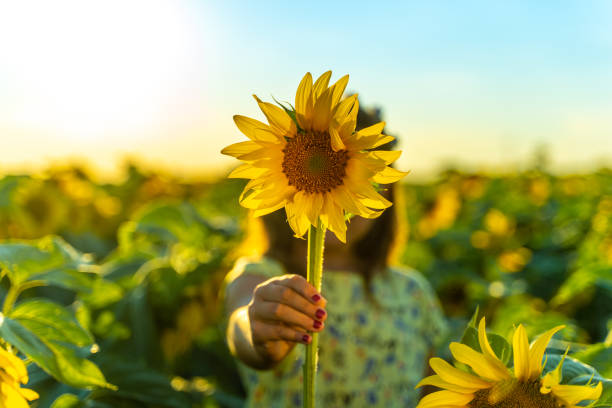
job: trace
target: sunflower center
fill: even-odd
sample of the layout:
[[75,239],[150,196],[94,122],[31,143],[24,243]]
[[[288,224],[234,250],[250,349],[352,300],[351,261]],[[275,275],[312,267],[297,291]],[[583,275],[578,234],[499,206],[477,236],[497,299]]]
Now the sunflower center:
[[497,384],[494,388],[477,391],[474,398],[469,405],[470,408],[559,408],[560,406],[551,394],[542,394],[540,391],[540,381],[523,382],[513,381],[508,381]]
[[308,193],[319,193],[328,192],[338,186],[343,184],[343,180],[346,174],[346,167],[348,160],[348,150],[341,150],[336,152],[332,149],[330,136],[328,132],[321,132],[313,131],[311,132],[299,133],[294,137],[288,140],[283,152],[284,156],[282,164],[282,170],[288,180],[288,184],[293,186],[299,191],[304,191]]

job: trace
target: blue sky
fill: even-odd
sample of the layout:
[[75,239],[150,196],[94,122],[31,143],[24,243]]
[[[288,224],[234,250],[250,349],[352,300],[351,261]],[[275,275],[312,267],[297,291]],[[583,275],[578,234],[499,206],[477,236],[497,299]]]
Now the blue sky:
[[[131,7],[120,1],[82,2],[59,0],[61,11],[37,26],[41,33],[25,32],[31,22],[28,6],[0,5],[0,15],[13,25],[0,30],[0,63],[0,84],[10,91],[0,95],[0,148],[11,155],[3,167],[40,165],[66,157],[83,158],[106,171],[112,171],[126,155],[179,172],[201,171],[233,163],[217,154],[223,146],[243,139],[230,118],[237,113],[262,118],[251,96],[254,92],[264,99],[293,100],[298,82],[307,70],[316,75],[332,68],[335,78],[350,73],[349,89],[360,93],[362,104],[382,107],[389,131],[400,136],[404,153],[399,165],[417,176],[429,174],[450,160],[475,169],[524,164],[537,145],[546,144],[559,171],[612,161],[612,1],[520,1],[336,2],[267,2],[135,1]],[[58,34],[56,40],[42,48],[40,39]],[[54,51],[44,60],[34,58],[50,47]],[[84,65],[81,52],[95,62]],[[33,76],[41,80],[41,86],[31,86]],[[75,36],[84,40],[72,45]]]

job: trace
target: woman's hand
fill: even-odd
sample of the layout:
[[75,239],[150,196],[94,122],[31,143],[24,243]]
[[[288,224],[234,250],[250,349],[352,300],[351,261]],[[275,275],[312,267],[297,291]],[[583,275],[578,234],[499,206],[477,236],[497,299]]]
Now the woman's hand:
[[247,312],[250,323],[252,343],[256,351],[262,359],[268,361],[273,365],[282,360],[297,343],[309,344],[312,338],[308,332],[319,332],[323,329],[327,314],[325,310],[326,301],[306,279],[299,275],[284,275],[270,279],[259,284],[254,289],[252,298],[247,307]]

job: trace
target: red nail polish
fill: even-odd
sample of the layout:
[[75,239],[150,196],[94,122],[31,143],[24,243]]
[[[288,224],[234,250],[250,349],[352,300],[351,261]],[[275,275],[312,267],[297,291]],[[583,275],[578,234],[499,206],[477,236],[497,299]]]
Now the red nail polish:
[[303,342],[307,344],[310,342],[310,336],[306,334],[305,333],[302,337]]
[[312,296],[312,300],[315,302],[317,302],[321,300],[321,296],[318,294],[316,294]]
[[322,325],[322,323],[320,321],[316,320],[313,322],[313,326],[315,329],[319,329]]
[[315,312],[315,314],[318,319],[322,319],[326,314],[325,310],[324,310],[320,308]]

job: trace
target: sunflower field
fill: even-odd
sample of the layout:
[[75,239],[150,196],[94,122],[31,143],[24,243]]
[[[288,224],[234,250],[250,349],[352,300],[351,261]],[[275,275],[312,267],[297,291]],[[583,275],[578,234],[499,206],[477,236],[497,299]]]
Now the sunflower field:
[[[53,168],[40,175],[5,175],[0,178],[0,344],[10,357],[0,354],[4,384],[20,364],[12,359],[15,355],[27,366],[27,384],[16,384],[32,408],[242,407],[244,394],[235,365],[224,341],[224,321],[221,295],[225,275],[244,250],[248,217],[236,199],[246,184],[241,180],[218,179],[193,182],[129,166],[121,183],[100,183],[79,167]],[[521,172],[493,175],[446,170],[430,183],[401,184],[397,205],[404,217],[396,261],[421,271],[435,288],[451,327],[448,341],[460,339],[477,306],[493,331],[507,337],[522,322],[529,338],[562,324],[567,326],[549,346],[563,351],[570,345],[569,355],[587,365],[565,364],[562,375],[577,385],[597,379],[605,385],[599,407],[612,405],[612,321],[612,170],[603,170],[586,175],[556,176],[536,166]],[[448,350],[439,350],[439,355],[448,356]]]

